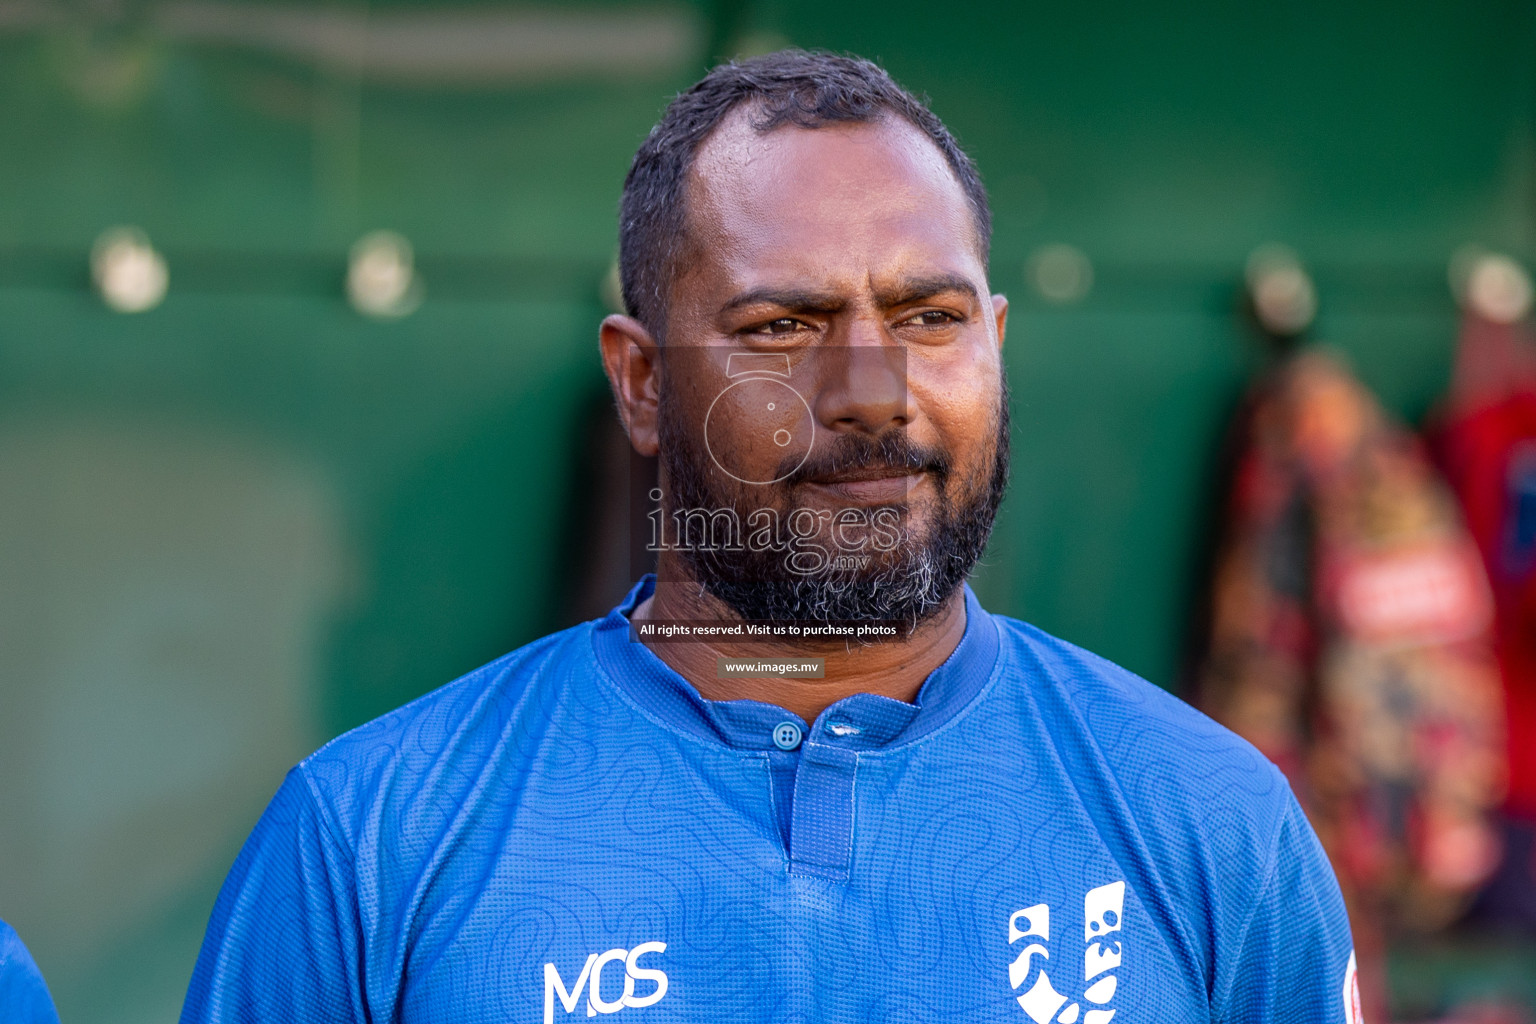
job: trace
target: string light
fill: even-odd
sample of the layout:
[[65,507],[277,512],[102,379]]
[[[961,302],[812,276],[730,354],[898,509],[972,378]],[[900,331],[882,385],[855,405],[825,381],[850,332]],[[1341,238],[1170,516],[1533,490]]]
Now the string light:
[[346,286],[349,301],[357,311],[371,317],[383,319],[395,319],[408,315],[420,305],[424,287],[415,271],[412,247],[404,237],[391,231],[375,231],[359,239],[351,248]]
[[166,262],[141,229],[130,226],[119,226],[103,232],[94,243],[91,254],[92,279],[99,294],[109,308],[122,313],[137,313],[149,310],[159,305],[166,295],[169,277]]

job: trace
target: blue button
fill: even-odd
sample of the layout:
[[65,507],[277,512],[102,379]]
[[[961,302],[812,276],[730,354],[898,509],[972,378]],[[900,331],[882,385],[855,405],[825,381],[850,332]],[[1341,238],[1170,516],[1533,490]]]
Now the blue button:
[[779,724],[773,730],[772,737],[776,746],[785,751],[795,750],[800,744],[802,739],[802,731],[799,725],[793,722],[786,721]]

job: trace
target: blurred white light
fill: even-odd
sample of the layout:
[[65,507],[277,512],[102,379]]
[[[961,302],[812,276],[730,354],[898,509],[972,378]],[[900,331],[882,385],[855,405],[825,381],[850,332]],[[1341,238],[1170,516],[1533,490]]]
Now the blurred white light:
[[[1465,277],[1459,296],[1464,305],[1483,318],[1499,323],[1513,323],[1522,319],[1531,311],[1533,300],[1533,286],[1530,276],[1516,261],[1501,254],[1481,252],[1469,260],[1464,259]],[[1455,283],[1455,262],[1453,258],[1453,288]]]
[[358,240],[351,248],[346,288],[349,300],[355,309],[368,316],[379,318],[398,318],[409,314],[420,305],[423,287],[414,269],[413,251],[408,241],[397,233],[386,231],[375,231]]
[[1255,313],[1262,326],[1274,334],[1288,336],[1299,334],[1311,324],[1317,312],[1317,297],[1314,283],[1294,251],[1280,244],[1266,244],[1253,251],[1247,262],[1246,278]]
[[1059,243],[1040,247],[1031,254],[1026,266],[1026,277],[1041,297],[1050,302],[1058,304],[1074,303],[1086,297],[1093,286],[1093,269],[1088,257],[1079,249],[1069,244]]
[[110,229],[102,233],[93,245],[91,259],[93,281],[104,302],[113,310],[124,313],[136,313],[152,309],[164,299],[168,288],[168,269],[164,258],[154,249],[145,233],[139,228],[124,226]]

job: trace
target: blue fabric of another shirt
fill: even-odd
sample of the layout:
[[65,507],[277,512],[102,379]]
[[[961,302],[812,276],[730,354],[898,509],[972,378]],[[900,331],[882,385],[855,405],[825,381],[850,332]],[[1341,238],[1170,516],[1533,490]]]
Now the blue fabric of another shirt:
[[[618,1024],[670,1021],[1087,1024],[1206,1021],[1288,1024],[1345,1022],[1353,957],[1342,901],[1325,857],[1279,772],[1249,745],[1150,683],[1025,624],[985,612],[968,589],[966,633],[953,655],[926,680],[914,705],[863,693],[833,704],[812,724],[771,703],[709,701],[630,635],[628,615],[652,590],[647,578],[607,617],[540,640],[330,743],[291,771],[236,861],[217,903],[184,1007],[183,1024],[300,1020],[419,1024],[550,1023],[618,1013]],[[804,736],[795,750],[780,750],[773,731],[788,721]]]
[[0,1022],[7,1024],[58,1024],[58,1017],[52,999],[37,965],[17,934],[6,922],[0,920]]

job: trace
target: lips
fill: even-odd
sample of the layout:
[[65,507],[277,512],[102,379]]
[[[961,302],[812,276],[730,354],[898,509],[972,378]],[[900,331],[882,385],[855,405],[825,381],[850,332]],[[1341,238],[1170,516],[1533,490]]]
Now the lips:
[[922,483],[927,473],[892,467],[864,467],[831,474],[817,475],[806,481],[807,485],[826,492],[844,504],[885,504],[899,502],[908,498],[913,490]]
[[783,466],[785,487],[822,495],[821,505],[855,505],[898,504],[910,499],[914,490],[926,486],[942,493],[949,471],[949,458],[941,448],[913,443],[903,430],[897,429],[874,438],[856,434],[841,435],[803,459],[799,466]]

